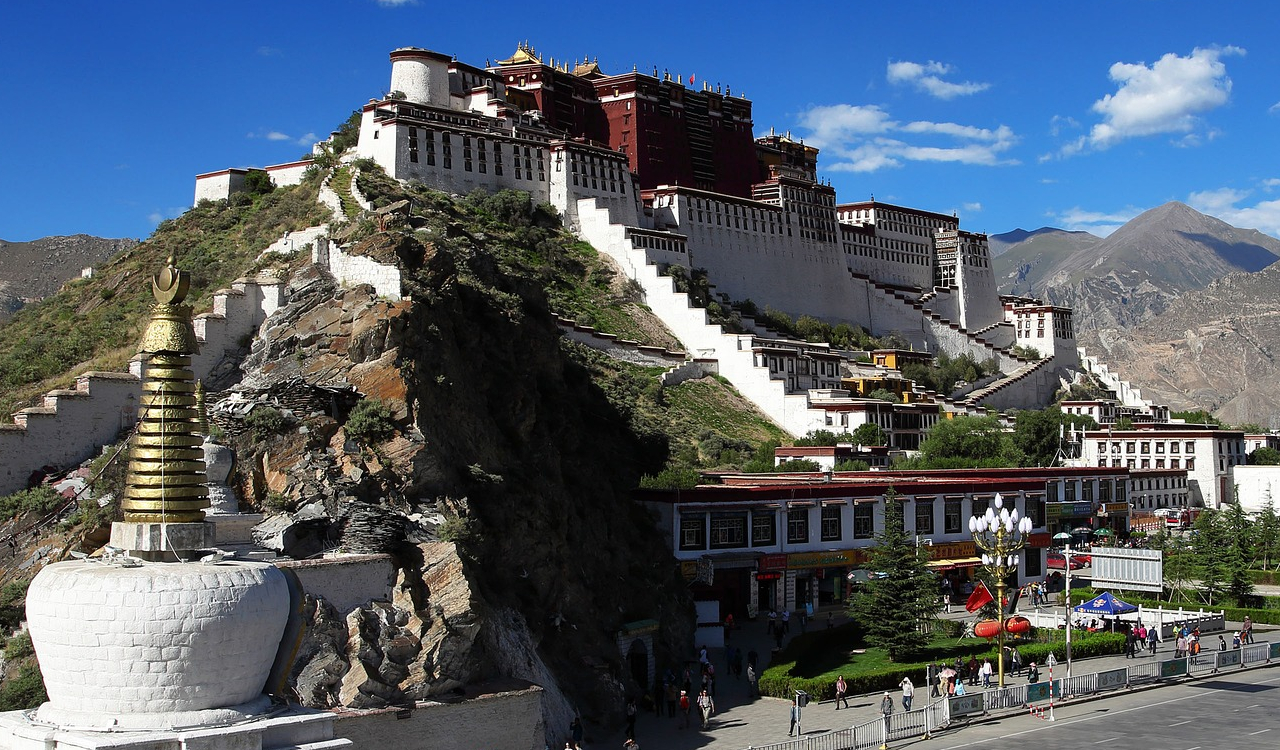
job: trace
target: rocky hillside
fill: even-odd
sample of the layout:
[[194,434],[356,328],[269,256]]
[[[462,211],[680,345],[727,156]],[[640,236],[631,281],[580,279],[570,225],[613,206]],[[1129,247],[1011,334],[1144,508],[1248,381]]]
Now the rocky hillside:
[[66,281],[80,276],[83,269],[93,267],[138,244],[134,239],[110,239],[81,235],[47,237],[27,242],[11,242],[0,240],[0,324],[25,304],[41,299],[55,292]]
[[[309,631],[293,673],[298,694],[308,705],[371,707],[431,696],[447,697],[499,679],[524,679],[545,686],[547,726],[564,727],[573,713],[616,727],[627,695],[639,694],[612,639],[622,623],[651,618],[662,624],[656,655],[661,665],[691,653],[693,602],[652,516],[629,497],[644,474],[656,474],[679,453],[689,463],[747,456],[756,444],[782,435],[715,377],[662,388],[658,369],[617,360],[562,337],[553,312],[672,344],[605,262],[559,228],[558,218],[520,194],[474,195],[460,201],[372,176],[360,186],[380,207],[412,197],[413,213],[379,221],[360,219],[335,230],[350,251],[402,269],[404,300],[380,299],[370,287],[339,288],[324,271],[299,259],[282,259],[277,268],[288,280],[288,304],[265,325],[237,369],[209,385],[216,419],[238,458],[232,479],[243,509],[264,509],[269,519],[255,531],[259,543],[299,559],[333,549],[392,554],[399,572],[392,600],[341,613],[321,599],[308,600]],[[123,336],[145,311],[133,289],[147,279],[132,266],[156,268],[175,247],[203,254],[202,291],[210,279],[249,270],[274,227],[295,227],[267,205],[219,204],[194,209],[131,252],[129,271],[79,283],[23,313],[14,325],[62,320],[61,311],[81,308],[116,319]],[[33,550],[19,549],[12,561],[35,559]],[[298,204],[286,216],[309,216]]]
[[1140,386],[1145,397],[1172,405],[1175,409],[1206,409],[1230,424],[1257,423],[1270,428],[1280,416],[1280,312],[1275,302],[1280,296],[1280,267],[1272,266],[1259,272],[1230,274],[1197,291],[1182,293],[1175,305],[1127,330],[1097,330],[1091,351],[1098,352],[1120,376]]
[[1076,332],[1131,327],[1169,308],[1171,301],[1186,291],[1199,289],[1229,273],[1258,271],[1280,259],[1280,241],[1256,231],[1238,229],[1175,201],[1140,214],[1104,240],[1085,233],[1039,230],[1012,244],[995,260],[996,273],[1003,293],[1032,295],[1075,309]]

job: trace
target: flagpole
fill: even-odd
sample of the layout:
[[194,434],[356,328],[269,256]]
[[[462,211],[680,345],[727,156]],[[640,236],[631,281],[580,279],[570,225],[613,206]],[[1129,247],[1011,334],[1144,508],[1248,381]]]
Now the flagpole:
[[1071,661],[1072,657],[1071,634],[1072,629],[1070,596],[1071,586],[1071,551],[1069,543],[1064,546],[1065,578],[1065,592],[1064,590],[1066,636],[1065,643],[1066,660],[1067,664],[1066,673],[1067,680],[1071,679]]

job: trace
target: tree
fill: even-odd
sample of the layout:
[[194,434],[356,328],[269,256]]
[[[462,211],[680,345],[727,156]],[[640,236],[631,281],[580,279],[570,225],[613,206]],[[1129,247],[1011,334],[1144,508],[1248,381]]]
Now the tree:
[[1261,446],[1247,456],[1249,465],[1280,465],[1280,450],[1265,446]]
[[1253,593],[1253,583],[1248,574],[1249,564],[1254,557],[1254,546],[1255,530],[1254,525],[1245,514],[1239,502],[1231,504],[1220,514],[1227,542],[1221,553],[1226,572],[1226,581],[1227,593],[1231,595],[1238,606],[1244,606],[1244,600]]
[[1223,421],[1202,409],[1203,410],[1185,411],[1175,411],[1171,412],[1171,418],[1176,420],[1180,419],[1189,424],[1199,424],[1208,425],[1220,428],[1226,428],[1227,426]]
[[899,395],[885,388],[877,388],[867,394],[868,398],[880,400],[892,403],[901,403],[902,399]]
[[1277,513],[1273,500],[1268,496],[1261,510],[1255,518],[1255,562],[1263,569],[1269,569],[1275,563],[1280,561],[1280,517]]
[[885,495],[885,524],[882,532],[875,537],[876,545],[870,549],[869,569],[887,575],[870,579],[864,583],[851,599],[849,614],[866,629],[866,639],[869,644],[885,648],[891,661],[899,662],[912,660],[927,647],[930,637],[922,624],[936,615],[939,607],[934,574],[927,568],[927,555],[906,532],[904,504],[891,487]]
[[1196,576],[1200,579],[1200,593],[1206,604],[1212,605],[1220,601],[1228,586],[1229,570],[1226,557],[1223,553],[1224,548],[1230,546],[1225,527],[1219,517],[1221,512],[1205,509],[1193,523],[1193,555]]
[[932,427],[920,446],[924,465],[918,468],[949,468],[1018,466],[1022,454],[1015,446],[1011,437],[995,417],[972,417],[962,416],[947,420],[940,420]]
[[1025,410],[1016,412],[1016,424],[1013,441],[1025,455],[1024,464],[1031,466],[1052,466],[1056,460],[1061,442],[1060,436],[1064,430],[1079,429],[1096,429],[1097,423],[1090,416],[1065,414],[1055,406],[1040,410]]
[[888,444],[887,438],[884,431],[880,426],[873,423],[864,423],[852,431],[851,436],[851,441],[854,445],[863,446],[883,446]]
[[778,464],[773,470],[776,472],[816,472],[821,470],[820,465],[815,461],[808,459],[792,459]]
[[1126,431],[1134,429],[1134,423],[1130,417],[1121,417],[1116,421],[1114,429],[1118,431]]

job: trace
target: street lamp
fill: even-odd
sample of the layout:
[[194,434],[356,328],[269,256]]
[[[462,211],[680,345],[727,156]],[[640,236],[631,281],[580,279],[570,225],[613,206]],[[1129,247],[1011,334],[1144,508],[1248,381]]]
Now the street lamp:
[[1018,556],[1014,554],[1025,547],[1032,528],[1031,519],[1024,517],[1020,518],[1016,508],[1005,508],[1001,494],[996,494],[993,501],[994,509],[989,506],[984,515],[970,517],[969,528],[976,546],[983,550],[981,560],[989,575],[994,576],[996,587],[996,599],[999,612],[998,623],[998,687],[1004,687],[1004,640],[1006,625],[1003,611],[1006,579],[1011,569],[1016,570],[1019,560]]

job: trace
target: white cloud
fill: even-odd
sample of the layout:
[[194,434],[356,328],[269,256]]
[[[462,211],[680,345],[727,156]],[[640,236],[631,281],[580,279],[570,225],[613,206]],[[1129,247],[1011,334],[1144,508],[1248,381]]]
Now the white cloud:
[[257,48],[256,52],[259,56],[270,57],[278,57],[283,56],[283,51],[278,48],[263,45]]
[[943,63],[933,61],[923,64],[908,61],[888,63],[886,77],[890,83],[911,85],[937,98],[947,100],[980,92],[989,88],[990,84],[969,82],[957,83],[945,81],[940,77],[951,72],[951,67]]
[[278,131],[272,130],[268,131],[249,132],[246,136],[251,139],[262,138],[270,141],[281,142],[287,142],[301,146],[310,147],[319,139],[314,132],[309,132],[297,137]]
[[1269,178],[1261,181],[1261,185],[1266,189],[1270,189],[1275,187],[1280,186],[1280,178]]
[[147,220],[153,225],[157,225],[164,220],[178,217],[185,213],[188,207],[169,207],[171,208],[156,209],[147,214]]
[[383,7],[397,7],[416,4],[417,0],[376,0],[377,4]]
[[1093,125],[1088,142],[1096,148],[1106,148],[1125,139],[1167,133],[1192,133],[1199,125],[1198,115],[1224,105],[1228,100],[1232,85],[1221,57],[1245,53],[1238,47],[1194,49],[1190,56],[1182,57],[1169,53],[1149,67],[1140,63],[1115,63],[1110,69],[1110,78],[1120,85],[1116,92],[1105,96],[1093,105],[1092,110],[1103,116],[1103,122]]
[[825,168],[833,171],[872,172],[883,168],[901,166],[905,161],[942,162],[988,165],[1017,163],[1000,156],[1019,140],[1008,126],[1001,125],[994,130],[947,122],[916,121],[904,124],[895,120],[880,106],[839,104],[812,107],[799,116],[799,125],[811,131],[806,141],[823,149],[829,161]]
[[1085,231],[1098,236],[1105,237],[1142,212],[1144,209],[1130,207],[1110,212],[1089,211],[1079,207],[1075,207],[1064,211],[1050,214],[1055,224],[1068,231]]
[[[1187,204],[1197,210],[1220,219],[1234,226],[1258,230],[1275,237],[1280,237],[1280,200],[1261,201],[1250,205],[1239,205],[1251,196],[1252,191],[1228,188],[1217,189],[1195,192],[1188,195]],[[1276,180],[1262,180],[1261,185],[1266,188],[1280,182]]]
[[1278,102],[1271,106],[1268,110],[1269,113],[1275,113],[1280,112],[1280,102]]
[[981,212],[983,208],[981,202],[970,202],[962,204],[962,209],[966,212]]

